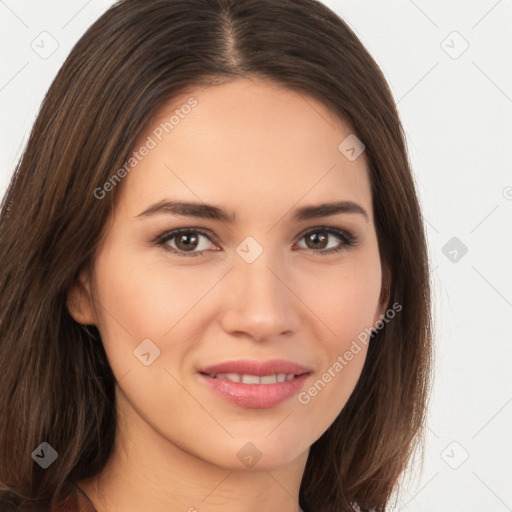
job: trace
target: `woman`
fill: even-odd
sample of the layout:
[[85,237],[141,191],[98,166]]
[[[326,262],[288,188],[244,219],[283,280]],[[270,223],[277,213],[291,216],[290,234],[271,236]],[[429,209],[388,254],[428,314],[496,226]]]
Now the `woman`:
[[297,511],[384,510],[421,436],[430,379],[431,338],[428,266],[424,229],[400,123],[388,86],[376,64],[343,20],[314,0],[123,0],[106,12],[76,44],[49,90],[1,207],[0,255],[1,430],[1,510],[172,511]]

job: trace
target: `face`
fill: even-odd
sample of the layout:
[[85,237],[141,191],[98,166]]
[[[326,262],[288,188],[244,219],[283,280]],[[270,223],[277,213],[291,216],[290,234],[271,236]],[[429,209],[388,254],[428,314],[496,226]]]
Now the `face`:
[[[91,281],[82,276],[88,294],[70,293],[69,309],[77,321],[98,326],[108,359],[118,383],[116,392],[121,413],[132,418],[130,436],[142,435],[142,431],[157,433],[164,451],[168,446],[223,468],[242,468],[258,458],[258,468],[280,467],[305,454],[339,414],[357,383],[366,355],[366,344],[359,343],[357,352],[353,347],[358,335],[380,318],[381,268],[372,209],[372,197],[365,154],[350,160],[337,147],[352,131],[317,101],[266,81],[241,79],[227,84],[191,90],[163,107],[134,147],[140,157],[116,189],[116,207],[96,256]],[[327,203],[346,203],[337,209],[311,209]]]

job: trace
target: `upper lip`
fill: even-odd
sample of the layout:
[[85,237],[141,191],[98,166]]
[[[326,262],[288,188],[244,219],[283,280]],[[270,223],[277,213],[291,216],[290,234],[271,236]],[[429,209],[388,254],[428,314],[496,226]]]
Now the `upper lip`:
[[232,373],[242,375],[252,375],[259,376],[272,375],[281,373],[299,375],[312,371],[304,365],[281,359],[266,360],[268,361],[246,360],[236,360],[228,361],[202,368],[198,371],[205,374],[212,375],[227,373]]

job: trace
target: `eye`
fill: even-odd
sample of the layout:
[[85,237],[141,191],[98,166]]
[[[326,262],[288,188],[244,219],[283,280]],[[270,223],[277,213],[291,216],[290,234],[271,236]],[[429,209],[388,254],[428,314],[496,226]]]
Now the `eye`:
[[155,241],[156,244],[171,252],[184,256],[203,256],[203,252],[209,249],[209,241],[211,245],[210,235],[200,230],[187,228],[183,228],[162,234]]
[[[313,252],[319,254],[323,255],[335,253],[356,245],[356,240],[353,235],[345,231],[336,228],[324,227],[318,227],[313,229],[312,229],[301,235],[300,240],[305,239],[306,243],[306,249],[313,249]],[[329,238],[338,238],[339,242],[337,243],[330,243]]]

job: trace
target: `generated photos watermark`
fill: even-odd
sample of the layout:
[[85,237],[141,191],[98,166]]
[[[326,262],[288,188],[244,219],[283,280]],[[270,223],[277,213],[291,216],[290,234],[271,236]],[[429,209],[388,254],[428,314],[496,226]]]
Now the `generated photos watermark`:
[[306,390],[299,393],[297,397],[299,402],[304,405],[309,404],[312,398],[318,395],[326,386],[330,382],[336,377],[362,349],[362,345],[366,346],[372,335],[379,331],[396,316],[396,313],[402,311],[402,305],[396,302],[391,307],[387,309],[385,313],[380,315],[380,319],[376,321],[372,328],[366,328],[358,334],[357,339],[353,340],[349,349],[345,351],[343,355],[338,355],[335,362],[327,369],[315,383]]
[[171,115],[168,120],[161,123],[148,135],[144,144],[139,147],[112,176],[100,187],[95,188],[93,194],[96,199],[101,200],[106,197],[107,193],[112,191],[115,187],[124,178],[157,146],[159,142],[163,140],[164,136],[170,133],[192,110],[198,103],[196,99],[192,97]]

